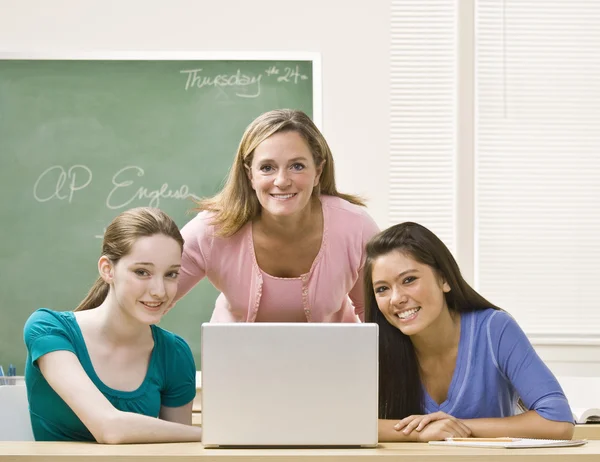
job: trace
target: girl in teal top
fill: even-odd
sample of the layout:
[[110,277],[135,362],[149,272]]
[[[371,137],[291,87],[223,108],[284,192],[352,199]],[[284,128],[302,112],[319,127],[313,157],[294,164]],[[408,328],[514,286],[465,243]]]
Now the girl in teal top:
[[32,314],[25,326],[24,337],[28,352],[25,376],[33,431],[36,440],[57,441],[95,441],[108,444],[192,441],[201,441],[201,429],[191,426],[192,401],[195,395],[195,364],[189,347],[183,339],[155,325],[173,304],[181,260],[183,240],[175,223],[159,209],[139,208],[124,212],[114,219],[105,232],[101,256],[98,262],[100,276],[82,303],[72,312],[56,312],[42,308]]

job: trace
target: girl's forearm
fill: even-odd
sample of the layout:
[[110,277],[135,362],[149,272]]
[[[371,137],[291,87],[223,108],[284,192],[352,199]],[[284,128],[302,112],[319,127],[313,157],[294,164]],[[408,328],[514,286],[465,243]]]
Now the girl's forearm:
[[407,435],[400,431],[395,430],[394,427],[400,420],[388,420],[378,419],[378,438],[380,442],[413,442],[417,441],[416,432],[414,431]]
[[119,411],[105,425],[105,430],[99,443],[112,444],[143,443],[180,442],[192,442],[201,441],[201,428],[163,420],[139,414]]
[[502,418],[462,419],[461,421],[471,429],[473,437],[515,437],[534,438],[557,439],[571,439],[573,434],[574,428],[573,424],[566,422],[562,422],[549,420],[542,417],[535,411],[528,411],[523,414]]

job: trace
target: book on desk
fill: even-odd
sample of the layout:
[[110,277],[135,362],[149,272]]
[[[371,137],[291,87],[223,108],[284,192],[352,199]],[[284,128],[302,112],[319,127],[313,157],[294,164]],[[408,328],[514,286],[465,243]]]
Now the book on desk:
[[600,377],[557,376],[557,378],[569,402],[573,414],[574,420],[577,424],[589,424],[600,423]]
[[600,408],[572,408],[573,415],[574,419],[577,424],[600,424]]

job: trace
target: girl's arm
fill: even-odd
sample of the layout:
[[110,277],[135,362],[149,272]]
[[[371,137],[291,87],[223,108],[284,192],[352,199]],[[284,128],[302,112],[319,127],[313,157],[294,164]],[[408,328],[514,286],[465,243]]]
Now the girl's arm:
[[[528,410],[522,414],[500,418],[461,419],[460,421],[470,429],[472,437],[521,437],[555,439],[570,439],[574,431],[571,409],[556,379],[536,353],[526,336],[512,317],[504,312],[496,310],[485,329],[492,352],[491,358],[499,373],[499,379],[507,386],[512,385]],[[401,420],[398,431],[424,433],[434,422],[449,417],[444,412],[439,412],[421,416],[414,416]]]
[[75,354],[69,351],[60,350],[45,354],[38,359],[37,363],[43,375],[49,384],[74,412],[93,435],[97,442],[107,444],[138,443],[180,442],[201,441],[201,429],[195,427],[138,414],[120,411],[113,406],[88,377]]
[[571,439],[574,432],[574,426],[571,422],[555,421],[549,420],[541,416],[535,410],[531,410],[519,415],[501,418],[465,419],[461,421],[471,429],[473,437],[514,437],[535,438],[558,439]]
[[419,420],[426,416],[411,416],[399,422],[398,420],[378,420],[378,435],[379,441],[398,442],[423,442],[444,440],[445,438],[454,437],[465,438],[471,436],[471,431],[463,422],[449,415],[445,414],[439,416],[424,427],[421,431],[417,431],[413,428],[407,431],[399,431],[403,428],[402,423],[411,419]]
[[506,384],[512,385],[528,411],[521,414],[503,418],[479,419],[465,420],[466,424],[472,428],[474,436],[486,437],[493,436],[508,436],[557,439],[570,439],[574,433],[573,417],[569,404],[558,382],[552,373],[537,354],[526,335],[514,319],[507,312],[497,311],[490,318],[487,331],[488,339],[492,352],[492,360]]
[[397,431],[394,427],[398,422],[398,420],[390,420],[378,419],[378,440],[381,442],[413,442],[417,441],[416,436],[414,431],[409,434],[408,435],[402,432]]
[[192,425],[192,411],[193,401],[183,406],[175,407],[161,406],[159,418],[166,421],[174,422],[186,425]]
[[[379,421],[394,423],[385,426],[383,435],[386,439],[381,441],[428,441],[432,439],[443,439],[447,437],[514,437],[556,439],[571,439],[575,428],[570,422],[554,421],[543,418],[535,411],[528,411],[519,415],[502,418],[457,419],[463,426],[460,430],[467,429],[466,434],[452,434],[452,430],[458,430],[457,427],[439,428],[438,422],[454,418],[442,412],[425,415],[408,417],[400,421]],[[388,431],[394,431],[400,435],[395,436]],[[434,428],[438,428],[439,432],[431,433]],[[380,425],[380,436],[382,436],[382,429]]]

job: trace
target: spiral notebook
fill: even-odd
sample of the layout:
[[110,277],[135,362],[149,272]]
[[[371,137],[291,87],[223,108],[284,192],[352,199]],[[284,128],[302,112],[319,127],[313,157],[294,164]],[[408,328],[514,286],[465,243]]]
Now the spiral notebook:
[[541,439],[519,438],[509,438],[503,437],[501,438],[448,438],[443,441],[430,441],[429,444],[436,445],[451,446],[474,447],[503,448],[533,448],[556,447],[562,447],[581,446],[587,444],[587,440],[561,440]]

